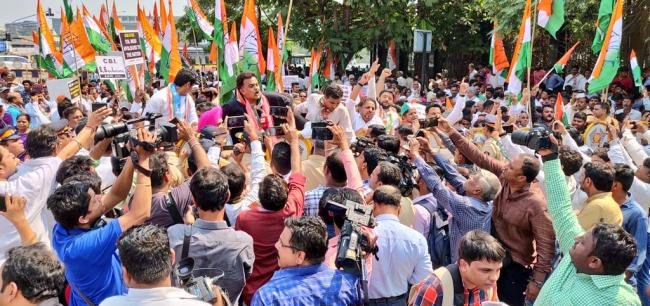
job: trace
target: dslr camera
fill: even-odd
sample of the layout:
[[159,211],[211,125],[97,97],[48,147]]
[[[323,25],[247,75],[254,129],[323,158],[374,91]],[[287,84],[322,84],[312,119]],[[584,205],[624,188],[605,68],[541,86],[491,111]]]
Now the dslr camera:
[[352,151],[354,156],[358,156],[369,146],[374,146],[374,144],[373,140],[367,137],[357,137],[355,142],[353,142],[350,146],[351,151]]
[[402,178],[398,187],[399,187],[400,191],[403,196],[410,196],[413,189],[417,184],[415,177],[415,169],[417,169],[410,161],[407,155],[403,154],[395,155],[389,153],[387,161],[398,166],[401,170]]
[[182,289],[208,303],[213,303],[221,292],[215,292],[213,287],[220,278],[224,276],[224,272],[222,270],[220,275],[216,277],[208,277],[204,276],[196,277],[193,275],[194,267],[194,259],[191,257],[186,257],[179,261],[176,267],[176,275],[177,279],[176,283],[179,284]]
[[336,215],[345,215],[346,219],[342,228],[335,261],[336,267],[340,269],[356,271],[365,268],[362,262],[362,257],[361,250],[369,253],[372,251],[366,238],[361,231],[362,226],[371,227],[375,227],[375,222],[372,216],[372,205],[366,205],[347,200],[342,204],[329,200],[324,208]]
[[544,128],[540,127],[535,127],[529,131],[522,131],[518,130],[513,132],[511,136],[512,142],[515,144],[525,146],[532,150],[537,151],[541,149],[551,149],[557,152],[557,146],[551,142],[550,138],[551,132]]
[[130,131],[129,126],[141,122],[148,122],[148,130],[157,136],[157,140],[155,144],[144,144],[145,149],[152,151],[162,144],[175,144],[178,140],[178,134],[176,125],[172,123],[163,123],[156,127],[155,123],[156,119],[161,118],[161,114],[148,113],[147,115],[136,119],[110,124],[105,124],[98,127],[95,136],[95,142],[101,141],[107,138],[115,137],[113,141],[115,145],[113,145],[115,155],[119,158],[123,158],[124,153],[127,153],[125,143],[130,140],[133,143],[139,143],[134,131]]

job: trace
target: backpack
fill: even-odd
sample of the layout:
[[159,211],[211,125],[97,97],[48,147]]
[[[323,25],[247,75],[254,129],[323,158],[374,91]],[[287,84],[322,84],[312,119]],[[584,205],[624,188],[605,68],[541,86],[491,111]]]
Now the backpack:
[[431,219],[428,236],[426,237],[427,241],[428,249],[432,264],[434,268],[451,264],[451,260],[448,218],[449,217],[444,207],[436,205],[426,199],[413,204],[415,205],[420,205],[426,209],[430,215]]

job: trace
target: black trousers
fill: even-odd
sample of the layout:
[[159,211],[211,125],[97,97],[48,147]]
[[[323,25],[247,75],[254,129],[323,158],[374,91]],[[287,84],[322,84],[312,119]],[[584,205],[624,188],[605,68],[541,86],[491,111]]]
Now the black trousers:
[[498,294],[499,300],[511,306],[523,306],[525,301],[525,292],[532,272],[531,268],[523,266],[521,264],[511,261],[508,265],[502,268],[499,279],[497,283]]

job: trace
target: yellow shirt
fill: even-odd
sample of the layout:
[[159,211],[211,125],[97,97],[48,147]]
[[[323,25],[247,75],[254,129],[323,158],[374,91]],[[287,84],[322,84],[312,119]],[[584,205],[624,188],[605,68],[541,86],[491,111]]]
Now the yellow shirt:
[[324,166],[326,158],[325,156],[311,154],[308,158],[302,162],[303,173],[306,178],[305,189],[305,193],[320,186],[326,184],[326,182],[323,171]]
[[595,195],[588,198],[585,205],[577,215],[578,222],[584,230],[589,230],[594,225],[598,223],[602,223],[622,225],[623,217],[620,207],[611,196],[611,192],[604,192]]

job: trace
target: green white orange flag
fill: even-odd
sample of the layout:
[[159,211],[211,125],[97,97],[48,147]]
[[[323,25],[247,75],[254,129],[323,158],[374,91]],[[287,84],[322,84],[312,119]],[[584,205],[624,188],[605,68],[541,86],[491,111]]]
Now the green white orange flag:
[[592,50],[594,54],[595,54],[601,51],[605,38],[608,28],[609,30],[610,20],[611,20],[615,5],[615,0],[602,0],[599,7],[598,18],[596,22],[596,33],[592,45]]
[[[67,23],[63,22],[61,26],[61,48],[63,55],[64,65],[68,67],[72,72],[83,68],[93,71],[97,69],[94,61],[96,52],[88,40],[83,23],[80,18],[78,18],[68,25]],[[64,17],[64,13],[62,8],[61,12],[62,20]]]
[[278,86],[278,80],[281,84],[282,78],[280,71],[280,58],[279,51],[277,47],[276,40],[271,27],[270,26],[268,34],[267,54],[266,61],[266,73],[267,71],[266,90],[269,91],[282,91],[284,87]]
[[494,75],[503,74],[507,74],[507,70],[504,69],[510,66],[507,58],[503,44],[503,40],[497,31],[498,24],[495,17],[493,31],[491,39],[491,45],[490,52],[489,63],[492,67],[492,72]]
[[634,81],[636,87],[641,87],[642,85],[641,69],[638,63],[635,51],[632,48],[630,56],[630,66],[632,73]]
[[588,82],[589,84],[589,92],[590,94],[598,92],[606,88],[612,81],[618,72],[620,60],[620,49],[622,40],[623,18],[622,20],[623,4],[623,0],[617,0],[610,23],[603,41],[602,48],[591,76]]
[[281,12],[278,12],[277,17],[278,26],[277,31],[277,42],[278,50],[280,50],[281,54],[280,58],[281,60],[281,67],[285,67],[283,63],[288,59],[288,48],[285,47],[285,39],[286,41],[282,16]]
[[42,58],[41,67],[47,70],[51,74],[58,78],[64,77],[64,75],[70,73],[69,69],[65,70],[62,61],[62,54],[57,50],[51,30],[49,26],[44,12],[42,8],[40,0],[37,1],[37,21],[39,29],[38,34],[38,50],[37,54]]
[[538,14],[537,23],[540,27],[544,28],[556,39],[556,32],[560,29],[564,22],[564,0],[541,0],[538,4]]
[[388,67],[391,70],[397,69],[397,56],[395,43],[394,39],[391,39],[389,46],[387,57]]
[[211,44],[211,47],[208,59],[210,63],[217,64],[218,58],[218,50],[217,45],[215,41],[214,40]]
[[531,0],[527,0],[526,3],[524,12],[514,53],[507,78],[508,84],[507,92],[518,95],[522,89],[523,83],[527,70],[531,65],[531,29],[532,31],[531,22]]
[[213,39],[217,46],[219,50],[223,51],[224,45],[224,35],[227,35],[228,30],[228,26],[226,8],[224,0],[215,0],[215,15],[214,30],[213,34],[214,38]]
[[331,49],[328,49],[326,53],[327,54],[325,64],[323,70],[323,76],[328,79],[333,81],[335,78],[335,71],[336,73],[334,55],[331,51]]
[[222,97],[222,101],[228,101],[228,97],[235,88],[236,82],[236,78],[240,71],[238,63],[240,59],[235,22],[233,22],[229,34],[225,32],[224,39],[224,55],[223,64],[219,68],[219,75],[222,82],[222,87],[220,92]]
[[554,64],[554,69],[556,73],[561,74],[562,73],[564,68],[567,64],[574,50],[580,42],[581,41],[578,41]]
[[239,50],[240,56],[243,62],[243,71],[251,71],[259,76],[263,75],[266,67],[264,58],[262,52],[262,48],[255,7],[255,0],[247,0],[245,6],[241,22],[240,29]]
[[166,9],[164,2],[164,0],[160,0],[160,19],[159,17],[160,23],[160,28],[161,32],[160,33],[161,37],[161,41],[164,35],[167,24],[168,15]]
[[127,87],[126,96],[128,101],[132,102],[136,95],[136,91],[142,88],[144,83],[144,72],[146,68],[144,64],[135,65],[127,66]]
[[73,11],[71,6],[70,5],[68,0],[63,0],[63,5],[65,9],[65,14],[67,18],[67,20],[66,18],[68,24],[72,22],[73,20]]
[[146,53],[147,59],[150,62],[156,63],[160,60],[161,54],[162,44],[157,34],[142,10],[138,8],[138,15],[137,17],[138,21],[137,28],[141,39],[144,43],[145,47],[143,51]]
[[203,12],[201,8],[195,0],[187,0],[186,14],[189,18],[191,23],[199,32],[201,37],[206,40],[211,41],[213,40],[212,35],[214,31],[214,27],[212,24]]
[[183,67],[189,67],[191,66],[189,58],[187,43],[188,42],[184,41],[181,55],[181,60]]
[[91,44],[99,53],[104,54],[112,50],[112,45],[108,38],[102,30],[102,29],[97,22],[96,19],[92,17],[86,8],[82,3],[83,15],[83,21],[86,31],[86,33]]
[[167,82],[173,82],[177,73],[181,68],[182,64],[178,44],[178,40],[175,23],[173,16],[173,10],[171,4],[169,7],[169,14],[161,17],[166,18],[165,24],[166,26],[163,39],[160,66],[160,73]]
[[555,120],[558,120],[562,122],[564,126],[568,126],[569,124],[567,115],[564,113],[563,109],[564,105],[563,100],[561,93],[558,93],[558,98],[557,96],[554,113]]
[[124,31],[124,28],[119,19],[115,2],[114,0],[112,8],[112,12],[109,23],[109,34],[113,36],[112,38],[115,42],[119,43],[119,39],[118,32],[120,31]]
[[310,77],[310,84],[311,82],[310,90],[313,91],[320,85],[319,82],[319,73],[320,64],[322,53],[322,49],[315,50],[312,48],[311,54]]

